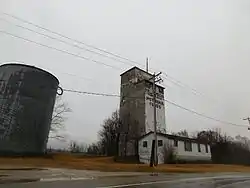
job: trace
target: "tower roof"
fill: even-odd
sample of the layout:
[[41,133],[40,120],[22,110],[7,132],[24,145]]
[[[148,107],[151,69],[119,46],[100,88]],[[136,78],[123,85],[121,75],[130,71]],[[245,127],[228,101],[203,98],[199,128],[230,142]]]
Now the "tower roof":
[[128,72],[132,71],[134,69],[140,70],[141,71],[151,76],[152,76],[154,75],[150,73],[145,71],[145,70],[142,69],[136,66],[133,67],[127,70],[121,74],[119,75],[121,76],[127,73]]

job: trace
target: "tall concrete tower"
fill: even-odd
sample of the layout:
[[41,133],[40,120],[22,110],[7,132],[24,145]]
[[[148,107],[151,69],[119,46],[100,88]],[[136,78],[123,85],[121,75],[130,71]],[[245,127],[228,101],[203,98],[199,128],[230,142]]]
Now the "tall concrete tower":
[[[153,84],[152,79],[153,75],[137,67],[134,67],[121,74],[121,84],[120,93],[121,97],[120,104],[120,116],[122,124],[120,132],[119,153],[120,156],[130,156],[137,155],[138,153],[137,139],[141,136],[151,131],[154,131],[153,104]],[[164,90],[164,87],[156,84],[156,109],[157,131],[161,132],[165,132],[166,128],[165,119]]]

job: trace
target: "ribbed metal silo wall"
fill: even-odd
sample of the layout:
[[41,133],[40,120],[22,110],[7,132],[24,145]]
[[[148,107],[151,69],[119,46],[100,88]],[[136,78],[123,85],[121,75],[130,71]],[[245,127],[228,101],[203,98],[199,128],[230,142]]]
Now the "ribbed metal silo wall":
[[50,126],[57,90],[59,83],[58,79],[51,74],[41,69],[31,66],[20,64],[5,64],[0,67],[0,154],[12,154],[40,154],[45,152],[47,143]]

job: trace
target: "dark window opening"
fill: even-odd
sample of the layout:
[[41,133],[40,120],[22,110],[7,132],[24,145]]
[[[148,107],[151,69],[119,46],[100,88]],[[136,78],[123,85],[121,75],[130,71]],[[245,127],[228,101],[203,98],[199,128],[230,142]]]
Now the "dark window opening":
[[162,140],[158,140],[158,146],[163,146],[163,141]]
[[147,141],[143,141],[143,147],[147,147]]
[[197,147],[198,145],[198,152],[201,152],[201,146],[198,142]]
[[174,147],[178,147],[178,140],[174,140]]
[[145,86],[146,84],[146,88],[152,88],[152,86],[153,84],[149,82],[146,82]]
[[185,149],[185,151],[192,151],[192,143],[189,141],[185,141],[184,145]]
[[208,145],[206,143],[205,148],[207,154],[208,152]]
[[159,88],[159,93],[162,93],[163,95],[164,91],[163,88]]

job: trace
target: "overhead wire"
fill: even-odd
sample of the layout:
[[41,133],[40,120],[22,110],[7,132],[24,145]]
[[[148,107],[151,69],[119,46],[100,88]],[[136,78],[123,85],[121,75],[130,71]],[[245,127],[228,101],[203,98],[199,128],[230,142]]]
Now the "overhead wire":
[[[5,15],[13,18],[27,24],[31,25],[48,32],[52,33],[56,35],[64,38],[69,40],[86,46],[110,55],[112,55],[116,57],[127,61],[132,63],[126,63],[117,59],[113,59],[113,58],[109,56],[105,56],[106,55],[84,48],[83,48],[77,45],[73,45],[76,47],[77,46],[83,49],[93,53],[101,55],[123,63],[124,64],[128,64],[134,66],[133,64],[134,64],[145,67],[144,66],[143,64],[138,62],[122,56],[112,52],[99,48],[93,45],[88,44],[85,42],[69,37],[63,34],[44,27],[26,20],[19,17],[15,15],[0,11],[1,13]],[[181,82],[168,74],[164,72],[161,72],[166,76],[163,76],[163,77],[171,82],[176,85],[180,87],[188,89],[192,91],[192,93],[200,95],[204,97],[207,95],[205,95],[193,88]],[[64,41],[64,43],[70,44],[68,43]],[[39,32],[34,31],[37,33]],[[45,36],[48,37],[48,36],[49,35]]]
[[[144,66],[143,64],[133,60],[126,58],[122,56],[97,47],[78,40],[72,38],[55,31],[52,31],[52,30],[41,26],[37,24],[35,24],[29,21],[23,19],[17,16],[4,12],[1,11],[1,13],[8,16],[18,20],[20,21],[36,27],[43,30],[54,34],[67,39],[74,42],[82,44],[86,46],[100,51],[116,57],[130,62],[140,66]],[[168,78],[168,77],[173,79],[180,83],[181,82],[175,79],[176,78],[171,77],[167,74],[164,71],[163,74],[165,74],[167,80]],[[87,50],[93,53],[97,53],[92,50],[91,51],[85,48],[83,48],[81,49]],[[53,38],[55,37],[51,37],[47,35],[42,34],[44,36],[52,38],[56,40],[58,39]],[[23,27],[21,28],[26,29],[28,28],[26,28],[22,26],[18,26],[19,27]],[[33,29],[32,32],[35,32],[39,34],[41,34],[35,31]],[[70,45],[71,45],[70,43],[66,42],[66,43]],[[76,46],[80,47],[78,45],[74,45],[76,48]],[[111,58],[110,56],[106,56],[106,57]],[[61,42],[65,42],[59,39]],[[105,55],[103,54],[102,54],[98,53],[100,55]],[[197,92],[195,89],[191,89],[193,90]],[[133,64],[128,64],[131,65],[133,66]],[[10,23],[12,22],[6,21]],[[30,30],[31,32],[31,29],[29,29],[27,30]],[[124,63],[126,62],[121,62]]]
[[0,18],[0,20],[15,26],[28,31],[41,35],[50,39],[58,41],[65,44],[79,49],[84,50],[88,52],[96,54],[100,56],[108,58],[113,60],[116,61],[120,62],[126,65],[130,65],[133,66],[133,64],[125,62],[113,57],[105,55],[106,54],[99,53],[97,52],[84,47],[74,44],[68,42],[55,37],[53,37],[49,35],[39,32],[29,28],[25,27],[21,25],[16,24],[12,22],[10,22],[10,21],[3,18]]
[[120,95],[116,94],[108,94],[104,93],[92,92],[83,91],[70,89],[62,89],[67,92],[71,92],[80,94],[93,95],[99,96],[114,97],[120,97]]
[[[103,82],[87,77],[80,76],[72,73],[67,72],[63,72],[63,71],[57,69],[55,70],[56,69],[51,69],[51,68],[39,65],[36,65],[39,67],[48,71],[52,74],[53,71],[55,73],[67,75],[72,77],[76,77],[83,80],[87,81],[92,82],[103,84]],[[25,64],[24,61],[19,60],[17,61],[13,61],[3,62],[6,63],[21,63]],[[1,83],[1,79],[0,81]]]
[[97,50],[108,54],[124,60],[129,61],[133,63],[138,64],[138,62],[131,60],[127,58],[123,57],[122,56],[108,51],[97,47],[93,45],[88,44],[79,40],[74,39],[74,38],[69,37],[61,33],[54,31],[53,31],[50,29],[43,27],[39,25],[26,20],[12,14],[7,13],[2,11],[0,11],[2,14],[6,15],[15,19],[36,27],[43,30],[54,34],[67,39],[72,41],[78,43],[82,44],[86,46]]
[[[240,127],[247,127],[249,126],[238,124],[232,123],[227,121],[221,120],[220,119],[209,116],[203,113],[198,112],[194,110],[187,108],[172,101],[165,99],[164,100],[165,102],[186,111],[201,117],[218,122],[224,124]],[[81,94],[90,95],[100,96],[113,97],[122,97],[126,98],[141,99],[145,99],[143,98],[135,97],[125,96],[121,96],[117,94],[112,94],[96,92],[91,92],[83,91],[68,89],[64,89],[64,91],[69,92]]]
[[3,30],[0,30],[0,32],[13,37],[16,38],[21,39],[28,42],[44,47],[57,51],[63,53],[83,59],[85,60],[94,62],[94,63],[103,65],[117,70],[122,70],[121,68],[107,64],[106,63],[94,60],[80,55],[72,53],[68,51],[59,49],[48,45],[37,42],[20,36],[16,35],[13,34]]
[[[189,109],[175,103],[165,99],[166,102],[187,111],[192,112],[192,113],[206,118],[209,119],[216,121],[221,123],[228,124],[236,126],[242,126],[247,127],[243,125],[239,125],[232,123],[228,122],[217,119],[203,114]],[[27,41],[30,42],[43,46],[49,48],[62,52],[67,53],[67,54],[79,57],[83,57],[66,51],[62,50],[49,46],[33,41],[16,35],[14,35],[8,32],[0,30],[0,32],[10,35],[14,37],[16,37]],[[111,94],[113,95],[107,94],[100,94],[98,95],[107,96],[112,96],[121,97],[118,95]],[[97,95],[97,93],[82,92],[78,91],[78,93],[87,94]],[[75,92],[77,91],[70,90],[66,90],[65,91],[71,92]],[[86,60],[90,60],[85,58],[84,58]],[[105,65],[107,66],[106,63]],[[110,66],[109,64],[108,66]]]
[[[92,45],[90,45],[86,43],[72,38],[57,32],[53,31],[49,29],[33,23],[13,15],[3,12],[1,13],[8,16],[9,16],[23,22],[34,26],[43,30],[54,34],[69,40],[82,44],[86,46],[100,51],[124,60],[134,63],[138,65],[143,66],[142,64],[132,60],[125,58],[120,55],[98,48]],[[116,61],[123,62],[121,63],[132,65],[132,64],[121,61],[118,60],[120,59],[113,58],[86,48],[84,48],[78,45],[68,43],[68,42],[62,40],[33,30],[19,25],[13,24],[16,26],[30,31],[44,36],[54,40],[56,40],[83,50],[100,55],[104,57],[110,58]],[[204,94],[178,80],[173,77],[169,76],[166,72],[161,72],[165,75],[163,77],[172,83],[180,87],[188,89],[194,94],[196,95],[200,95],[207,98]],[[20,38],[27,41],[31,42],[59,51],[78,57],[80,56],[76,54],[69,53],[66,51],[58,49],[32,41],[28,39],[29,40],[24,39],[23,37],[15,36],[13,36],[15,35],[8,33],[14,37]],[[116,67],[106,64],[102,63],[100,63],[113,68],[118,69],[118,67]],[[83,58],[83,59],[88,60],[91,60],[90,59]],[[97,61],[93,60],[90,61],[93,61],[97,63]],[[83,57],[81,55],[80,58],[82,58]],[[2,31],[0,31],[0,32],[4,32]]]
[[161,76],[166,79],[173,84],[180,87],[181,88],[185,89],[189,89],[191,92],[192,93],[195,95],[199,95],[204,97],[210,100],[211,101],[216,101],[210,97],[209,97],[195,89],[184,83],[179,80],[176,79],[164,72],[161,72],[166,76]]

